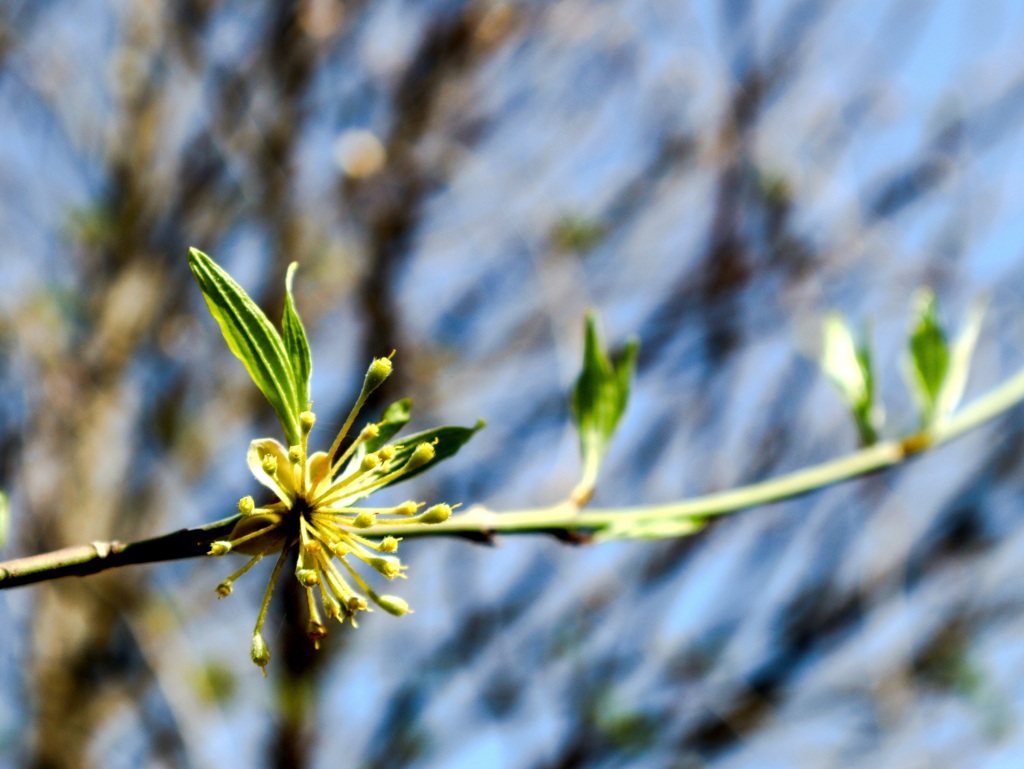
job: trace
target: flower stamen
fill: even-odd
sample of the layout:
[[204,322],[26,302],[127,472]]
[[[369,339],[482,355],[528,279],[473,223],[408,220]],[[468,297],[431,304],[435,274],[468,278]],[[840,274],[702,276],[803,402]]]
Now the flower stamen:
[[257,564],[264,556],[264,554],[259,554],[254,556],[243,566],[220,583],[217,587],[217,593],[220,598],[224,598],[231,594],[233,583]]
[[264,641],[261,632],[275,585],[285,561],[289,548],[284,548],[275,565],[265,591],[253,633],[252,651],[251,655],[254,663],[259,666],[266,678],[266,668],[270,658],[269,650]]
[[[328,460],[325,466],[332,476],[337,472],[340,461],[336,463],[334,459],[344,439],[369,395],[382,384],[392,371],[392,366],[390,358],[379,358],[373,360],[366,373],[361,391],[346,420],[328,452]],[[323,478],[318,478],[314,480],[314,484]]]

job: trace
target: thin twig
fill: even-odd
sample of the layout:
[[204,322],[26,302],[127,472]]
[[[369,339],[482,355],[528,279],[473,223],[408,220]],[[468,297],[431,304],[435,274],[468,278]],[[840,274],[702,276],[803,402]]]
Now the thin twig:
[[[396,524],[374,526],[373,535],[406,537],[451,536],[487,542],[496,534],[548,534],[572,541],[586,541],[590,535],[597,539],[654,538],[661,539],[694,533],[703,519],[794,497],[896,465],[947,442],[1007,411],[1024,400],[1024,369],[931,430],[866,447],[851,454],[772,479],[726,491],[661,505],[646,505],[582,511],[570,501],[547,507],[499,513],[477,505],[445,522],[429,526]],[[0,563],[0,590],[66,576],[84,576],[120,566],[197,557],[208,553],[210,542],[228,535],[238,520],[237,515],[207,525],[133,543],[96,542]]]
[[8,561],[0,563],[0,590],[68,576],[86,576],[112,568],[131,565],[189,558],[208,554],[210,542],[225,537],[233,528],[240,516],[236,515],[201,527],[179,530],[162,536],[130,543],[114,541],[99,541]]

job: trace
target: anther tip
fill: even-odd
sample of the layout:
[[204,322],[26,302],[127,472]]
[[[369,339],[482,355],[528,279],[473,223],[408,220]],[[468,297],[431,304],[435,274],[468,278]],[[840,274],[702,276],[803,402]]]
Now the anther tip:
[[252,638],[251,649],[251,658],[254,664],[262,668],[264,676],[266,678],[266,667],[269,663],[270,659],[270,651],[261,633],[255,633]]

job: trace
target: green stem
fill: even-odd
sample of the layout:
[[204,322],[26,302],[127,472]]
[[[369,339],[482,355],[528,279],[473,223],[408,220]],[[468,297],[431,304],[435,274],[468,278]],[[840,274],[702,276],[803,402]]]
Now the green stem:
[[278,558],[266,587],[263,599],[254,629],[253,634],[255,636],[260,634],[265,621],[270,602],[275,586],[288,554],[289,548],[285,547]]
[[849,455],[776,478],[727,491],[660,505],[646,505],[583,511],[571,503],[563,503],[546,508],[496,513],[481,507],[475,507],[442,523],[427,527],[404,524],[374,527],[374,536],[390,535],[403,537],[475,534],[551,533],[557,531],[585,531],[598,532],[614,527],[622,527],[622,536],[629,537],[632,526],[659,523],[685,523],[798,496],[840,481],[864,475],[897,464],[928,445],[926,436],[916,435],[905,440],[880,443]]
[[992,419],[1024,400],[1024,371],[1021,371],[928,432],[916,433],[899,440],[881,442],[845,456],[775,478],[734,489],[661,505],[645,505],[582,511],[570,501],[545,508],[497,513],[482,507],[475,507],[442,523],[429,526],[400,525],[375,527],[373,534],[407,537],[447,535],[476,535],[571,532],[578,531],[601,532],[619,526],[622,537],[629,538],[634,526],[662,523],[685,523],[799,496],[835,483],[869,474],[897,464],[928,449],[939,446]]
[[[894,466],[924,451],[943,444],[988,421],[1024,400],[1024,374],[1022,370],[929,431],[916,433],[899,440],[878,443],[848,455],[769,480],[726,491],[666,504],[583,510],[571,500],[547,507],[498,513],[477,505],[443,523],[428,526],[407,524],[381,525],[371,529],[374,536],[422,537],[427,536],[454,536],[486,540],[495,534],[529,534],[544,533],[564,536],[585,533],[611,538],[663,538],[693,533],[695,521],[798,496],[840,482]],[[0,563],[0,590],[66,576],[83,576],[115,567],[207,555],[211,542],[229,535],[240,515],[205,525],[134,543],[96,542]]]

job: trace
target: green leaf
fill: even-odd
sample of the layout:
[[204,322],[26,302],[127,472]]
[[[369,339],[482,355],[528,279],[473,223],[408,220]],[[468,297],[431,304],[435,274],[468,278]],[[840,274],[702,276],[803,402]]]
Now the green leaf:
[[295,307],[293,292],[293,280],[298,264],[293,261],[287,271],[285,305],[282,320],[283,341],[291,364],[296,390],[297,400],[295,404],[298,414],[309,409],[310,395],[310,383],[312,366],[310,350],[305,330]]
[[406,398],[393,403],[386,409],[378,423],[379,432],[376,438],[370,439],[364,444],[366,453],[371,453],[382,447],[407,424],[411,416],[411,400]]
[[292,366],[283,340],[266,316],[239,285],[207,255],[193,248],[189,252],[189,263],[212,315],[218,323],[230,349],[243,363],[253,380],[268,400],[280,419],[287,442],[291,445],[299,444],[301,439],[298,417],[301,410],[296,409],[299,397]]
[[625,410],[638,351],[638,341],[629,340],[617,363],[613,364],[604,348],[599,335],[596,316],[590,313],[586,318],[583,366],[572,393],[571,405],[573,418],[579,435],[583,470],[582,479],[572,494],[572,499],[579,505],[585,504],[592,495],[598,472],[611,438]]
[[857,348],[852,334],[844,318],[837,313],[830,313],[824,318],[823,349],[821,359],[821,365],[826,374],[838,385],[848,403],[855,404],[862,402],[865,398],[868,390],[866,378],[857,354]]
[[961,402],[969,374],[972,357],[979,337],[987,302],[983,300],[972,303],[960,332],[952,345],[948,373],[938,396],[936,408],[936,419],[941,420],[950,416]]
[[440,462],[455,455],[473,436],[477,432],[485,426],[485,422],[481,419],[474,427],[444,426],[431,429],[408,436],[395,446],[396,452],[393,465],[398,468],[408,459],[419,444],[426,443],[433,445],[435,453],[431,460],[380,488],[384,488],[395,483],[403,482],[433,467]]
[[929,289],[921,289],[916,295],[913,305],[912,328],[908,345],[908,386],[919,407],[923,428],[929,428],[934,425],[937,415],[938,396],[946,380],[950,363],[950,352],[946,335],[939,320],[937,304],[934,293]]
[[876,391],[869,337],[865,332],[861,344],[857,343],[845,319],[837,313],[829,313],[825,318],[823,330],[823,345],[820,364],[824,372],[837,385],[854,419],[863,445],[871,445],[877,441],[884,415],[880,405],[876,403]]

